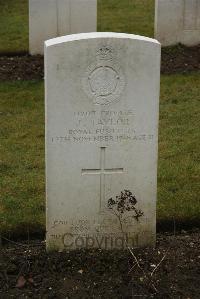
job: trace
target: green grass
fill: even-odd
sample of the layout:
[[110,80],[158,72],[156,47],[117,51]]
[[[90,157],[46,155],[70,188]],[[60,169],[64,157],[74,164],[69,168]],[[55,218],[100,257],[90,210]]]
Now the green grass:
[[[154,8],[154,0],[98,0],[98,31],[109,31],[131,33],[153,37]],[[0,53],[11,53],[28,51],[28,0],[0,0]]]
[[[0,182],[1,191],[0,200],[0,231],[5,232],[11,231],[18,232],[28,228],[32,231],[36,229],[45,228],[45,197],[44,166],[44,115],[43,82],[39,81],[30,82],[16,82],[0,83],[0,115],[1,119],[0,132],[2,139],[0,149],[0,170],[1,175]],[[170,220],[174,218],[178,220],[199,219],[200,211],[200,190],[199,186],[200,176],[200,166],[199,119],[200,107],[199,103],[200,85],[200,76],[197,74],[161,76],[160,122],[158,188],[158,220]]]
[[0,0],[0,53],[21,52],[28,51],[28,0]]
[[0,218],[2,222],[0,225],[0,230],[17,230],[18,227],[22,228],[35,227],[40,226],[41,223],[44,224],[44,213],[45,209],[44,202],[44,134],[43,92],[43,82],[16,82],[14,83],[0,84],[0,97],[1,115],[0,134],[1,138],[0,157],[0,171],[1,175],[0,182],[1,193],[0,198]]
[[193,219],[200,219],[200,142],[199,144],[200,136],[200,122],[199,118],[200,114],[200,77],[198,72],[197,74],[184,75],[163,76],[161,82],[160,120],[159,159],[158,184],[158,218],[167,220],[173,218],[182,220]]
[[98,0],[98,31],[109,31],[129,33],[137,34],[146,36],[153,37],[154,31],[154,0]]

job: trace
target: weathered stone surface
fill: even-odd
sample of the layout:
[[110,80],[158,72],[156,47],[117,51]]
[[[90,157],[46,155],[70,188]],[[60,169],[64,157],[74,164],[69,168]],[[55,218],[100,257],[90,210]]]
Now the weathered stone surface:
[[53,38],[64,35],[69,34],[84,32],[95,32],[97,24],[97,0],[29,0],[29,50],[31,55],[38,54],[43,54],[44,45],[44,41]]
[[196,45],[200,43],[200,0],[156,0],[155,11],[155,38],[161,42],[162,46],[168,46],[173,45],[181,43],[185,45],[190,46]]
[[[125,248],[127,242],[131,246],[153,245],[155,241],[156,213],[157,153],[160,61],[160,44],[155,40],[135,35],[114,33],[90,33],[73,35],[54,39],[45,42],[46,135],[46,167],[47,189],[47,249],[72,249],[82,247]],[[128,190],[136,197],[132,199],[129,192],[124,192],[127,196],[125,210],[113,203],[123,190]],[[136,220],[136,209],[142,211],[143,215]],[[108,201],[112,209],[108,209]]]

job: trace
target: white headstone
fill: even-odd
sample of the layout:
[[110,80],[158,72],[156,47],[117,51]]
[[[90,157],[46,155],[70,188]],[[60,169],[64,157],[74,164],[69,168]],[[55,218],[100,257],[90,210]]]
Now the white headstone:
[[83,32],[95,32],[97,25],[97,0],[29,0],[29,51],[31,55],[38,54],[43,54],[44,50],[44,41],[53,38],[64,35]]
[[181,43],[187,46],[191,46],[196,45],[200,43],[200,0],[156,0],[155,11],[155,38],[159,40],[162,46],[168,46],[177,44]]
[[[158,123],[160,60],[160,45],[156,40],[135,35],[115,33],[90,33],[73,35],[54,39],[45,42],[46,138],[47,220],[47,249],[74,249],[78,247],[125,248],[126,242],[131,246],[153,245],[155,241],[156,217],[157,150],[158,138]],[[118,195],[130,194],[128,190],[134,195],[137,201],[133,197],[130,211],[128,206],[131,202],[126,202],[126,210],[121,214],[120,205],[112,204],[112,209],[108,207],[108,202],[113,203]],[[134,218],[135,212],[134,208],[141,210],[143,214],[138,220]]]

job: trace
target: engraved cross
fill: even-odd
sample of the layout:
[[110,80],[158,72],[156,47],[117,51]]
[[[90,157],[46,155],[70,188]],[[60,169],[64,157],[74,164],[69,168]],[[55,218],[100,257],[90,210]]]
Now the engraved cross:
[[100,212],[104,211],[103,210],[103,203],[105,203],[105,175],[114,174],[119,174],[123,173],[124,169],[122,168],[106,168],[105,165],[105,155],[106,149],[105,147],[101,147],[100,150],[100,168],[98,169],[82,169],[82,175],[100,175]]

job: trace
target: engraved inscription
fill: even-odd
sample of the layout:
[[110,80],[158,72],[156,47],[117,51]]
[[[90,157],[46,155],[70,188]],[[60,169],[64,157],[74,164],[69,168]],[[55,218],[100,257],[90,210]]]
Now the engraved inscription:
[[[71,218],[65,219],[54,219],[51,226],[52,229],[57,229],[62,228],[62,230],[66,231],[68,230],[73,233],[76,234],[89,230],[93,228],[96,233],[103,233],[114,225],[115,226],[119,228],[119,232],[122,229],[120,228],[118,219],[115,217],[111,217],[106,214],[101,214],[102,218],[94,219],[86,219],[88,218],[76,219]],[[131,232],[135,223],[133,217],[129,216],[129,217],[124,218],[121,220],[121,224],[122,222],[124,228],[126,228],[126,231]],[[146,217],[144,217],[144,224],[145,222],[148,228],[149,219]]]
[[[122,233],[119,223],[118,219],[115,217],[111,217],[106,214],[101,214],[101,218],[95,219],[88,219],[84,218],[80,219],[69,218],[65,219],[54,219],[51,226],[52,230],[51,239],[56,241],[61,240],[63,243],[64,247],[70,249],[70,248],[85,247],[95,248],[96,247],[108,249],[117,247],[121,248],[125,245],[129,244],[133,246],[137,246],[139,244],[139,240],[147,236],[151,236],[152,233],[148,225],[149,221],[148,217],[144,219],[145,226],[141,230],[139,234],[136,232],[133,234],[134,221],[132,217],[128,217],[124,219],[122,219],[122,223],[125,229],[126,233]],[[116,232],[114,234],[112,230],[113,226],[116,228]],[[60,229],[63,233],[57,233]]]
[[133,110],[104,110],[100,111],[92,110],[90,111],[78,111],[74,112],[73,117],[73,121],[70,127],[66,127],[64,131],[55,136],[50,137],[52,142],[63,143],[69,142],[74,143],[97,143],[99,144],[104,143],[108,144],[115,143],[120,143],[128,141],[131,142],[139,142],[152,141],[154,137],[151,132],[147,132],[139,131],[135,127],[135,114]]

